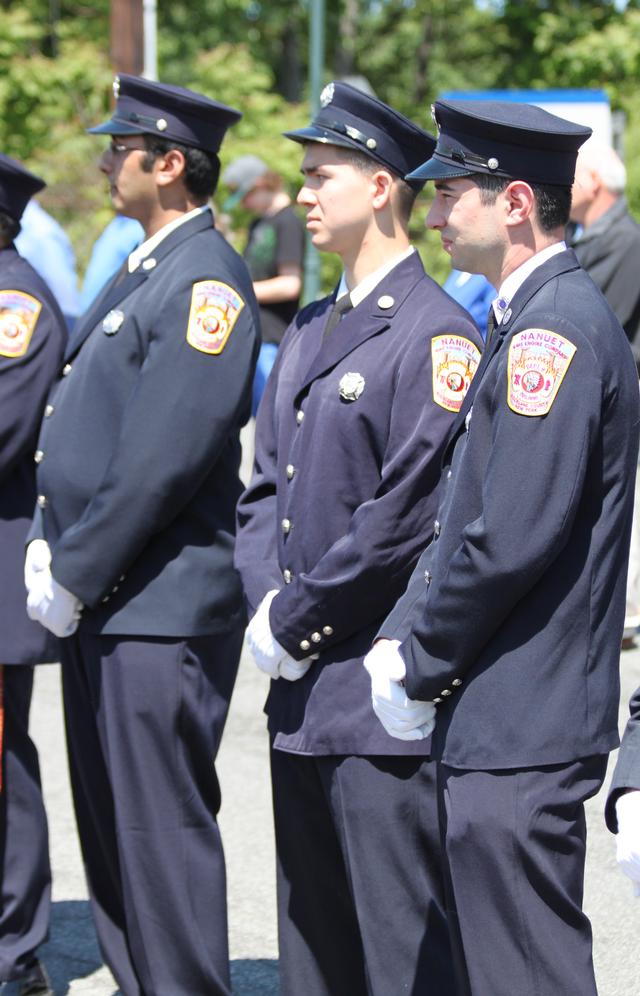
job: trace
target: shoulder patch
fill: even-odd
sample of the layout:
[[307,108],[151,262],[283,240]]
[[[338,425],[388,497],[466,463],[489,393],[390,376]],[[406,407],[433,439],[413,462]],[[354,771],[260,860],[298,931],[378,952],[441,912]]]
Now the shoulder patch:
[[16,290],[0,290],[0,356],[15,358],[24,355],[27,350],[42,307],[41,301],[24,292]]
[[508,360],[508,406],[518,414],[529,416],[539,416],[547,414],[551,408],[577,348],[569,339],[549,330],[532,328],[516,333],[510,342]]
[[431,353],[433,384],[433,401],[448,411],[458,412],[480,360],[480,351],[472,341],[464,337],[452,334],[433,337],[431,344]]
[[216,356],[222,352],[245,302],[235,289],[223,282],[211,280],[196,282],[193,286],[186,340],[189,344],[199,351]]

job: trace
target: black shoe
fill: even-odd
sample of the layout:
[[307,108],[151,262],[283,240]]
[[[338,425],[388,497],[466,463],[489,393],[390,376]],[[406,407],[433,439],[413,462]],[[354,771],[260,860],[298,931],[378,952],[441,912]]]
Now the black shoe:
[[24,976],[18,981],[18,996],[55,996],[53,989],[44,966],[38,961],[33,968]]

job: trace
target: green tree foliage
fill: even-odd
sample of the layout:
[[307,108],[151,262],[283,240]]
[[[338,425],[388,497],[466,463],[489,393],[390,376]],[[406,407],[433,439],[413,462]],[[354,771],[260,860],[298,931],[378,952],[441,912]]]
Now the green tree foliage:
[[[626,113],[625,146],[631,206],[640,215],[640,97],[636,94],[640,68],[640,1],[588,0],[326,0],[326,76],[364,76],[378,95],[430,129],[429,105],[438,94],[450,89],[580,87],[605,88],[615,109]],[[86,135],[85,129],[105,116],[110,108],[112,71],[109,62],[110,0],[0,0],[0,148],[24,161],[49,181],[42,202],[68,229],[82,266],[94,239],[111,215],[107,187],[96,166],[105,140]],[[299,126],[309,120],[307,81],[309,0],[176,0],[158,4],[160,76],[166,81],[191,86],[241,109],[244,115],[223,145],[223,166],[236,156],[254,151],[282,173],[292,194],[298,189],[301,149],[281,137],[282,131]],[[423,231],[430,196],[428,186],[414,213],[413,234],[432,273],[443,279],[449,266],[436,234]],[[240,245],[247,219],[237,211],[232,218]],[[324,272],[328,283],[335,277],[335,262],[327,259]]]

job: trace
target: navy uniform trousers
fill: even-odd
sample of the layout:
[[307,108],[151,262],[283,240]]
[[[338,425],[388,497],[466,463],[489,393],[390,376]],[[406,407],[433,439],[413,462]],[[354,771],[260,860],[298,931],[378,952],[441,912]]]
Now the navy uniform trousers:
[[585,802],[599,791],[606,773],[607,755],[599,755],[567,764],[519,770],[467,771],[436,763],[438,808],[440,822],[447,911],[457,996],[514,996],[524,993],[548,996],[597,996],[591,952],[592,936],[589,920],[582,910],[586,840]]
[[47,820],[42,798],[38,754],[28,730],[33,683],[33,667],[26,665],[3,666],[3,692],[4,720],[2,766],[2,790],[0,795],[0,871],[2,876],[0,891],[0,980],[5,981],[21,977],[32,966],[35,950],[47,939],[50,911],[51,877],[49,861]]
[[[242,629],[220,636],[203,636],[186,639],[122,638],[85,633],[81,630],[63,642],[63,686],[72,788],[94,918],[104,959],[114,972],[124,996],[229,996],[225,864],[216,817],[220,806],[220,791],[214,765],[227,714],[242,644]],[[160,915],[169,906],[172,916]]]
[[437,812],[435,802],[435,764],[421,756],[303,756],[273,749],[271,759],[277,857],[280,968],[282,996],[397,996],[452,996],[454,989],[451,952],[445,919]]

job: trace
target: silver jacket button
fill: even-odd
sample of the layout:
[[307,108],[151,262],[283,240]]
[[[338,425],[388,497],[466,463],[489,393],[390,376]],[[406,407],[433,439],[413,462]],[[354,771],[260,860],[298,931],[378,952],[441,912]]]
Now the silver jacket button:
[[462,680],[457,678],[452,680],[452,686],[454,687],[458,687],[462,685]]
[[322,638],[320,633],[318,632],[313,632],[311,635],[311,641],[316,644],[320,642]]
[[44,410],[44,417],[48,418],[49,417],[53,414],[54,410],[54,406],[50,404],[47,404]]
[[305,639],[303,639],[300,643],[299,645],[301,650],[306,651],[308,651],[311,647],[311,645],[309,641]]
[[291,583],[292,577],[293,577],[292,572],[288,569],[284,569],[283,572],[283,578],[285,582],[285,584],[287,584]]
[[298,424],[301,424],[304,419],[305,415],[304,416],[304,411],[300,410],[299,409],[296,415],[296,420]]
[[334,630],[332,629],[334,628],[329,625],[325,625],[327,626],[324,626],[322,631],[325,636],[329,636],[333,635]]
[[42,461],[44,457],[44,451],[39,449],[35,452],[34,457],[34,462],[39,465]]
[[62,376],[66,376],[70,373],[72,369],[72,365],[70,363],[66,363],[62,370]]
[[286,476],[290,481],[293,477],[295,473],[295,468],[292,464],[288,464],[286,468]]
[[288,518],[284,518],[281,523],[283,533],[288,534],[292,527],[292,523]]
[[48,498],[44,495],[38,495],[37,500],[37,505],[42,509],[46,508],[48,504]]

